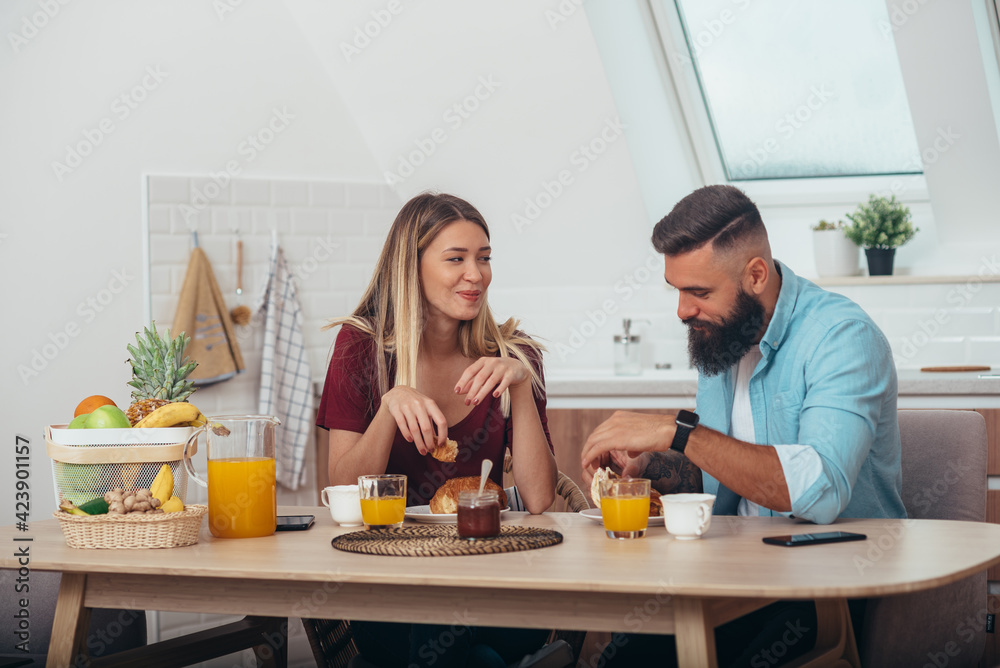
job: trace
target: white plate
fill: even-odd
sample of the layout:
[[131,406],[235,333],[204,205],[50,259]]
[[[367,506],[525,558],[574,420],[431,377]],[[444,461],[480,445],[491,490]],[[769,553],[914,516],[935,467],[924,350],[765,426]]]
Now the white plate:
[[[405,508],[405,517],[421,523],[436,524],[454,524],[457,520],[457,514],[435,514],[430,511],[429,505],[419,505]],[[501,517],[510,510],[505,508],[500,511]]]
[[[595,522],[603,524],[601,510],[597,508],[591,508],[585,510],[579,511],[579,514]],[[664,516],[655,516],[648,519],[648,526],[664,526]]]

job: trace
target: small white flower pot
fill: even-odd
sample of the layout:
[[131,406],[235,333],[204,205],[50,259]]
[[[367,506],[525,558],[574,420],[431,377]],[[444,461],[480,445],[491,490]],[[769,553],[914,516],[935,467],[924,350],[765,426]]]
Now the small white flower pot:
[[860,248],[849,240],[841,229],[813,231],[814,255],[818,277],[854,276],[860,272]]

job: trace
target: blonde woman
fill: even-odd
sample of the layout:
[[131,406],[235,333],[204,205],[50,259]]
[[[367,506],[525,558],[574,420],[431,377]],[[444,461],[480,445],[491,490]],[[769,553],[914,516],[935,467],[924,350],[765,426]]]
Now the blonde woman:
[[[337,337],[318,414],[318,425],[329,430],[329,483],[352,484],[364,474],[399,473],[408,475],[408,505],[425,505],[444,481],[457,476],[478,475],[484,458],[494,462],[490,477],[501,486],[504,452],[509,446],[519,494],[527,511],[538,514],[550,507],[555,495],[556,467],[546,423],[540,346],[518,330],[515,319],[497,324],[486,301],[491,278],[489,229],[481,214],[469,203],[452,195],[423,193],[405,204],[393,223],[366,292],[351,316],[333,319],[328,326],[343,325]],[[462,666],[491,645],[504,648],[503,661],[512,662],[543,643],[545,632],[471,628],[446,652],[435,652],[436,636],[456,627],[353,623],[354,636],[365,657],[381,665]],[[449,437],[459,443],[456,462],[440,462],[428,454]]]

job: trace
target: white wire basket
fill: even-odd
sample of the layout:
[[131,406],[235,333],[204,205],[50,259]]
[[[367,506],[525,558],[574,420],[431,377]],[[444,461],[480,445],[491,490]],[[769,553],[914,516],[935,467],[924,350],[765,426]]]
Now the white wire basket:
[[[102,498],[106,492],[118,487],[128,490],[150,487],[163,464],[170,464],[174,478],[174,494],[186,503],[188,475],[183,464],[184,445],[195,429],[190,427],[97,429],[68,429],[66,425],[48,425],[45,430],[47,455],[52,459],[52,469],[57,507],[65,499],[78,506],[96,498]],[[193,455],[196,451],[196,441],[188,451]]]

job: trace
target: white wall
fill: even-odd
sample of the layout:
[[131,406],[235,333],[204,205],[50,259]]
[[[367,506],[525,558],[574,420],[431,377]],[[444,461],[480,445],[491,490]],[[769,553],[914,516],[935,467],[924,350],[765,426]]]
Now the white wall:
[[[4,160],[0,170],[0,260],[8,324],[3,335],[3,381],[0,398],[9,441],[17,432],[33,440],[38,516],[45,517],[51,499],[41,426],[69,419],[79,399],[101,393],[126,404],[129,389],[126,345],[144,324],[148,298],[143,286],[142,175],[147,172],[208,174],[237,159],[243,175],[282,174],[373,181],[381,176],[347,109],[282,7],[267,3],[250,3],[220,20],[209,3],[191,2],[153,7],[126,2],[67,5],[16,54],[6,43],[0,50],[0,75],[6,102],[0,108]],[[74,171],[58,179],[51,166],[104,120],[114,126]],[[251,158],[239,145],[266,123],[277,106],[296,116],[272,143]],[[21,31],[23,18],[41,11],[35,2],[6,3],[2,34]],[[121,118],[121,95],[146,96],[126,118]],[[162,81],[146,78],[149,90],[131,91],[142,84],[148,68],[161,72]],[[13,463],[3,457],[4,472]]]

